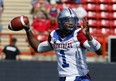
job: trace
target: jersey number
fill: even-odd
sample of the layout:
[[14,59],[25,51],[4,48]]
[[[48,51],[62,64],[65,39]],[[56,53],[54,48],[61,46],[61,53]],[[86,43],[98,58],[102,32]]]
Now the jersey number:
[[69,65],[66,61],[66,59],[65,55],[64,50],[61,50],[60,53],[62,56],[63,63],[62,66],[63,68],[68,67],[69,67]]

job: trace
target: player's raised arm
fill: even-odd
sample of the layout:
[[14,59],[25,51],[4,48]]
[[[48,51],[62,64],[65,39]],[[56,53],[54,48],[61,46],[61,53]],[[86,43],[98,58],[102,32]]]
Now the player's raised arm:
[[23,29],[25,29],[29,42],[32,47],[36,52],[37,50],[37,48],[39,44],[39,41],[36,39],[31,31],[30,27],[29,18],[26,16],[22,16],[24,15],[20,16],[17,16],[12,19],[11,20],[8,25],[8,29],[10,29],[12,31],[19,31]]
[[26,16],[22,16],[24,15],[20,16],[17,16],[12,19],[9,23],[8,25],[8,29],[10,29],[12,31],[19,31],[25,29],[26,33],[27,36],[30,44],[33,49],[37,52],[44,52],[52,50],[52,49],[48,41],[47,41],[40,43],[36,38],[32,32],[30,27],[29,18]]
[[89,31],[89,28],[87,18],[84,18],[83,21],[83,26],[81,27],[82,29],[83,34],[84,34],[90,42],[92,39],[92,37]]
[[28,39],[29,43],[33,49],[37,52],[37,49],[40,42],[36,39],[31,30],[30,25],[26,26],[24,28],[26,32]]
[[98,55],[102,55],[103,51],[102,50],[101,44],[91,36],[89,29],[87,18],[84,18],[83,21],[84,25],[83,23],[82,31],[84,35],[85,35],[88,40],[88,42],[89,44]]

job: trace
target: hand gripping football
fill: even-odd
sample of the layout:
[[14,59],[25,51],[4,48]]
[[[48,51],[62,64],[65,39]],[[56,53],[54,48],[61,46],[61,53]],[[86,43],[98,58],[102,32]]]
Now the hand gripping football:
[[9,25],[8,26],[9,29],[13,31],[17,31],[21,30],[29,24],[29,20],[27,16],[18,16],[16,17],[11,20]]

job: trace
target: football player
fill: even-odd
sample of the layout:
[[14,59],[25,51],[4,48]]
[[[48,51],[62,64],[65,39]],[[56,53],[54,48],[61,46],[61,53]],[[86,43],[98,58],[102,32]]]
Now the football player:
[[102,50],[101,45],[94,37],[90,35],[89,30],[89,28],[88,23],[86,18],[83,19],[84,24],[83,28],[78,28],[78,20],[79,20],[76,14],[72,9],[66,8],[59,13],[59,14],[57,19],[59,27],[59,29],[53,30],[50,34],[47,41],[45,41],[40,43],[34,36],[29,26],[28,27],[24,27],[25,30],[30,44],[36,52],[44,52],[54,50],[56,51],[57,61],[57,66],[59,77],[59,81],[91,81],[90,77],[88,76],[89,72],[89,70],[86,61],[86,54],[87,50],[89,50],[99,55],[103,54],[102,53]]

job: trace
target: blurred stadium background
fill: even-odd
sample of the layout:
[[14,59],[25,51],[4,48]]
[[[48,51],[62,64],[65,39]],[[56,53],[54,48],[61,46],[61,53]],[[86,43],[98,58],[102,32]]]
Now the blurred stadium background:
[[[18,47],[21,51],[20,59],[18,58],[16,62],[10,61],[1,61],[0,64],[0,72],[2,72],[0,75],[0,81],[44,81],[48,80],[49,81],[53,81],[57,80],[56,63],[56,58],[55,53],[54,51],[48,52],[41,54],[35,53],[31,47],[29,46],[24,30],[23,30],[16,32],[8,30],[8,24],[12,18],[13,18],[19,15],[25,15],[29,17],[31,24],[33,21],[33,16],[30,12],[32,8],[31,1],[33,0],[3,0],[4,2],[4,11],[2,15],[2,20],[1,24],[3,25],[3,29],[0,33],[0,41],[1,39],[0,46],[0,54],[1,52],[1,51],[5,45],[10,44],[11,41],[10,41],[12,37],[16,37],[18,40],[17,45]],[[109,42],[109,37],[112,36],[116,36],[116,0],[81,0],[84,8],[86,9],[88,14],[87,15],[89,22],[91,34],[101,43],[104,51],[104,53],[102,56],[98,56],[88,51],[87,57],[87,61],[89,64],[91,71],[92,69],[91,73],[95,79],[95,80],[92,81],[115,81],[116,79],[115,74],[116,76],[115,67],[116,69],[116,65],[113,61],[113,63],[108,62],[109,58],[110,54],[109,49],[112,50],[111,47],[107,47],[110,45]],[[73,8],[75,3],[70,1],[71,0],[64,0],[66,1],[65,4],[66,5]],[[58,2],[60,0],[56,0],[58,7],[62,9],[63,8],[63,4]],[[21,76],[23,80],[20,78],[16,80],[16,76],[17,77],[20,75]],[[11,76],[10,73],[7,75],[8,72],[13,72]],[[116,44],[113,43],[115,49]],[[48,68],[53,70],[48,71]],[[53,78],[53,80],[52,80],[49,78]],[[23,61],[18,61],[18,60],[22,60]],[[26,73],[27,71],[27,75],[26,77]],[[115,58],[116,56],[116,55],[114,56]],[[15,79],[12,78],[15,77]],[[46,78],[46,79],[44,78],[45,76]],[[26,71],[24,70],[27,69]],[[19,74],[16,73],[18,72]],[[7,78],[4,77],[9,77]],[[116,52],[115,53],[112,54],[115,54]],[[1,56],[0,58],[1,60]],[[29,74],[28,72],[29,70]],[[39,76],[39,80],[38,78]]]

